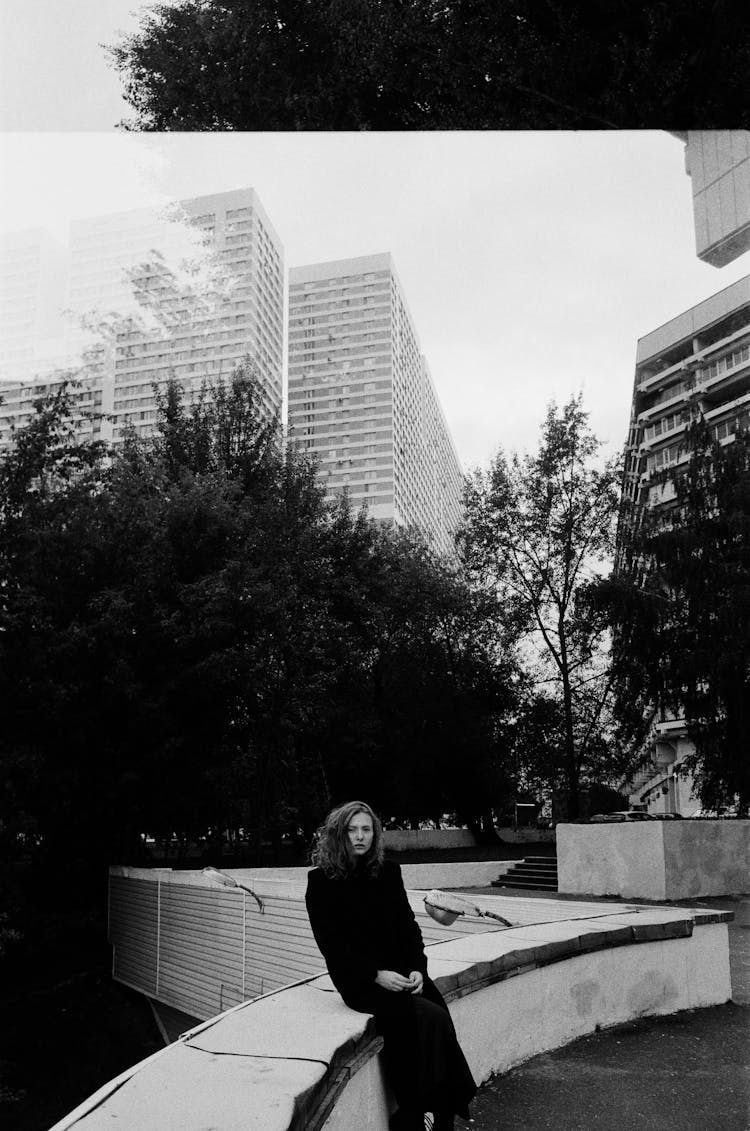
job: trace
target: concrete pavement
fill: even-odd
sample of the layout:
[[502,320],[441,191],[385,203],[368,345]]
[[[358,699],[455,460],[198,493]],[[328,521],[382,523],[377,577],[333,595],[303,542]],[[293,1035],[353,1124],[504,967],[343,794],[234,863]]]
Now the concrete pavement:
[[[615,1131],[750,1131],[750,895],[744,897],[695,900],[689,904],[734,911],[735,919],[729,926],[730,963],[733,1000],[726,1005],[637,1021],[586,1037],[551,1053],[540,1055],[483,1085],[472,1106],[472,1131],[587,1131],[591,1128]],[[498,894],[498,888],[482,889],[487,894]],[[509,895],[520,894],[512,889],[503,889]]]

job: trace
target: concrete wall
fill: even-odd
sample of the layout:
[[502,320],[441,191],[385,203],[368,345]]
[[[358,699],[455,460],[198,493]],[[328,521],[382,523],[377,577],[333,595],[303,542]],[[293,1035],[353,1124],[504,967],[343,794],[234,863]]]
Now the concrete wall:
[[[461,848],[475,847],[476,841],[474,836],[468,829],[435,829],[431,830],[386,830],[384,834],[386,847],[392,851],[398,852],[411,850]],[[539,829],[535,827],[521,827],[517,829],[510,827],[501,827],[496,830],[503,842],[516,844],[547,842],[554,842],[555,834],[553,829]]]
[[556,838],[555,829],[541,829],[534,826],[514,828],[508,827],[497,828],[498,835],[506,842],[521,845],[531,843],[554,843]]
[[639,823],[575,824],[557,824],[557,839],[558,891],[565,894],[609,895],[660,900],[666,899],[662,834],[666,822],[644,822]]
[[561,893],[587,895],[617,895],[629,898],[669,900],[741,894],[750,890],[750,820],[709,821],[677,821],[557,825],[558,886]]
[[436,848],[473,847],[477,844],[474,835],[467,829],[434,829],[424,830],[385,830],[384,837],[386,848],[395,851]]
[[750,891],[750,820],[708,821],[701,820],[686,822],[669,822],[664,824],[664,852],[665,888],[668,899],[744,894]]
[[404,864],[400,866],[406,888],[418,890],[437,888],[443,889],[487,886],[509,870],[515,861],[472,861],[453,863],[444,863]]

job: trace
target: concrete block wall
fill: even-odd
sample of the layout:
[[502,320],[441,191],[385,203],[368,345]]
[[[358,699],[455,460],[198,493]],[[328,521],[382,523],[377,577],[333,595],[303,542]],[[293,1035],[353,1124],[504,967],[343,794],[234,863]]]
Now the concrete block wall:
[[611,895],[659,901],[742,894],[750,891],[750,820],[684,820],[586,824],[562,824],[557,826],[558,885],[560,893],[603,896]]

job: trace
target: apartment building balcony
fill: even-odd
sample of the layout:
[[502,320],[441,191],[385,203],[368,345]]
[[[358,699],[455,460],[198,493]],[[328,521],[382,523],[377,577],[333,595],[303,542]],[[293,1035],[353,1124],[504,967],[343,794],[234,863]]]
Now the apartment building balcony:
[[649,422],[654,421],[672,409],[677,409],[684,404],[688,396],[695,394],[698,390],[698,383],[689,385],[685,384],[674,390],[667,391],[650,405],[639,411],[636,417],[636,423],[641,427],[646,426]]
[[[689,462],[690,454],[687,449],[682,449],[674,458],[664,462],[658,466],[647,468],[639,475],[639,482],[641,489],[650,488],[654,485],[659,478],[667,472],[675,470],[685,466]],[[670,499],[674,497],[674,492],[669,495]]]
[[656,425],[647,426],[644,430],[639,445],[639,451],[644,454],[657,449],[683,434],[688,422],[679,413],[674,413],[671,419],[667,418],[668,424],[665,428],[663,420],[661,430],[656,432]]
[[687,722],[684,717],[671,715],[653,723],[650,736],[643,750],[643,756],[639,765],[622,784],[621,789],[627,794],[632,805],[645,807],[648,812],[659,815],[664,813],[687,817],[694,815],[700,807],[697,799],[693,794],[694,778],[683,767],[684,758],[695,750],[688,736]]
[[683,375],[688,378],[695,374],[703,359],[703,353],[695,353],[686,358],[683,358],[656,372],[647,374],[639,377],[636,382],[636,392],[641,395],[655,392],[662,386],[672,381],[678,376]]
[[730,401],[721,403],[714,408],[705,410],[705,420],[714,430],[717,439],[722,440],[726,438],[730,439],[736,429],[729,429],[722,432],[720,427],[722,424],[729,425],[743,418],[746,423],[750,409],[750,387],[748,391]]
[[702,400],[708,404],[716,404],[726,401],[728,396],[736,397],[750,391],[750,362],[743,362],[711,377],[706,376],[701,380],[700,387],[696,391]]

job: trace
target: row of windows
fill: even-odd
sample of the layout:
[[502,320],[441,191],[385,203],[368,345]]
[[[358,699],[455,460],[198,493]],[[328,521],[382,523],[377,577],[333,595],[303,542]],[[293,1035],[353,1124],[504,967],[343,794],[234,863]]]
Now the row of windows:
[[646,427],[644,435],[646,440],[649,441],[668,433],[680,427],[684,424],[683,413],[675,413],[667,416]]
[[750,413],[744,412],[736,418],[725,420],[714,426],[711,430],[713,437],[718,440],[721,440],[736,433],[741,428],[747,428],[750,421]]
[[351,297],[336,299],[330,299],[326,296],[326,301],[314,304],[308,303],[289,311],[296,315],[327,314],[346,311],[366,313],[381,313],[388,310],[387,295],[364,295],[360,297]]
[[381,312],[369,310],[363,313],[377,317],[362,317],[363,312],[349,310],[332,314],[296,316],[290,311],[289,323],[290,337],[301,330],[320,329],[348,330],[352,329],[371,330],[379,328],[389,328],[390,322],[387,311]]
[[353,329],[346,326],[344,333],[335,333],[331,330],[327,331],[313,328],[307,328],[301,333],[289,334],[289,341],[290,351],[298,352],[302,349],[323,349],[336,343],[345,343],[349,345],[376,342],[387,345],[390,339],[387,328],[376,330],[364,330],[360,327]]
[[346,384],[339,386],[333,386],[328,389],[307,388],[298,381],[295,388],[290,388],[289,404],[301,404],[304,409],[315,409],[317,402],[312,398],[319,396],[323,398],[323,403],[328,404],[331,398],[347,396],[353,391],[357,393],[372,394],[382,390],[388,390],[390,382],[384,381],[365,381],[352,385]]
[[337,409],[328,412],[321,410],[313,414],[297,414],[294,419],[311,429],[316,425],[318,433],[326,431],[326,424],[332,422],[352,422],[357,418],[367,418],[380,415],[384,418],[390,419],[391,415],[389,402],[380,404]]
[[332,287],[338,287],[342,285],[353,286],[362,283],[371,284],[378,281],[387,281],[390,274],[389,270],[384,270],[346,276],[335,276],[329,279],[294,283],[290,283],[290,292],[295,294],[320,291]]
[[298,417],[304,415],[305,419],[314,420],[319,418],[321,414],[334,409],[348,409],[363,405],[381,404],[384,408],[391,405],[391,397],[388,389],[382,389],[378,392],[363,394],[360,389],[356,392],[360,395],[331,397],[329,398],[321,397],[317,400],[311,401],[289,400],[290,417]]
[[389,291],[385,288],[367,288],[335,289],[322,294],[299,297],[290,296],[290,316],[320,316],[329,311],[337,311],[355,310],[363,306],[370,308],[377,307],[387,309]]
[[670,466],[677,462],[682,448],[682,444],[672,444],[648,456],[646,462],[646,466],[648,471],[658,470],[664,467]]
[[648,408],[652,408],[662,403],[673,399],[679,396],[683,397],[693,390],[694,386],[692,382],[682,381],[677,383],[670,385],[659,391],[652,401],[648,404]]
[[313,371],[303,363],[290,361],[290,372],[289,376],[290,386],[301,381],[308,387],[310,392],[318,392],[320,387],[341,379],[343,374],[347,374],[356,379],[365,376],[376,379],[384,376],[388,376],[390,372],[390,366],[386,364],[367,366],[361,363],[343,362],[339,367],[333,368],[329,373],[319,370]]
[[378,420],[340,421],[316,429],[317,437],[315,442],[319,450],[345,450],[349,448],[355,455],[362,445],[368,445],[375,442],[388,444],[392,438],[392,429],[388,418]]
[[[668,446],[646,457],[646,467],[648,471],[656,470],[673,465],[678,461],[684,450],[683,444],[677,443]],[[721,440],[733,435],[742,427],[747,427],[750,422],[750,412],[744,412],[733,418],[729,418],[718,423],[711,428],[711,434],[714,439]]]
[[720,358],[710,363],[702,370],[702,374],[705,378],[710,379],[739,365],[750,360],[750,345],[745,345],[740,347]]

